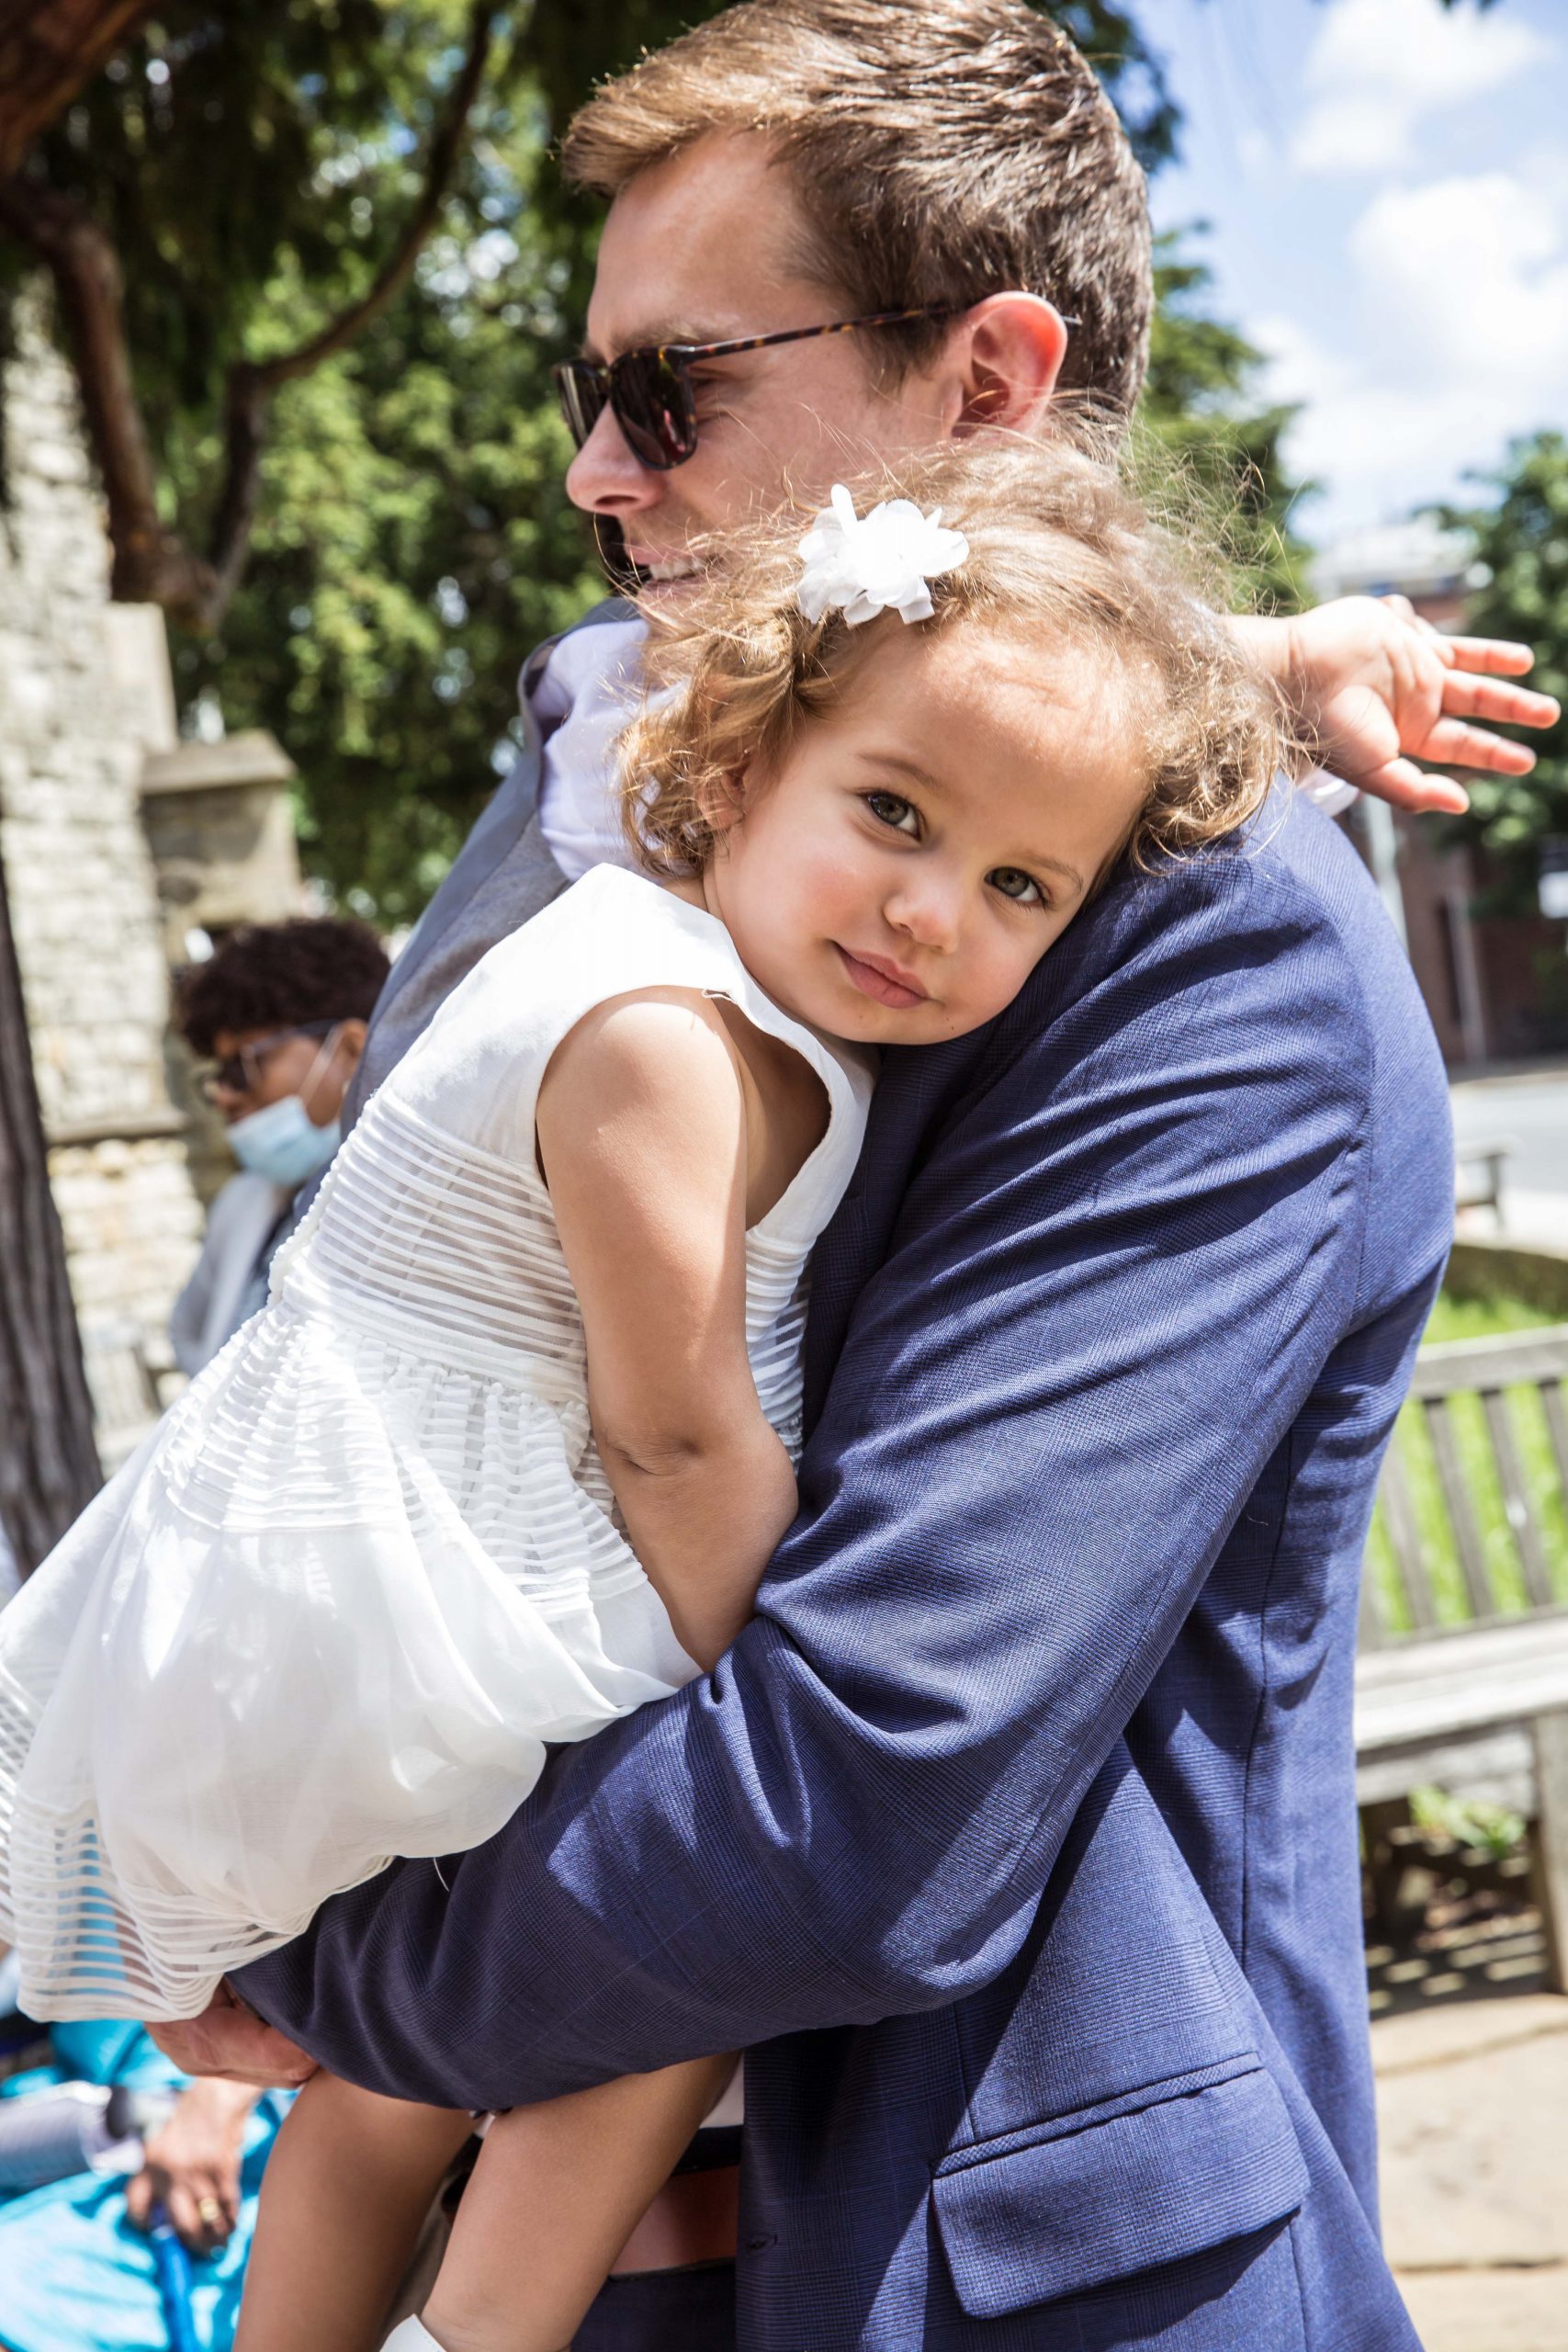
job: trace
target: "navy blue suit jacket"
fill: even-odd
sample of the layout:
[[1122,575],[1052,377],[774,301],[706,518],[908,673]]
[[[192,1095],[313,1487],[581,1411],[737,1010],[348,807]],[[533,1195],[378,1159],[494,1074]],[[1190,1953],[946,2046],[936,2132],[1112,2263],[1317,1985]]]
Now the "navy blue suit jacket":
[[555,1758],[541,1787],[495,1840],[445,1867],[410,1862],[329,1904],[305,1937],[240,1980],[255,2006],[344,2075],[389,2092],[455,2105],[513,2105],[704,2051],[749,2049],[739,2335],[749,2352],[1019,2352],[1025,2346],[1373,2351],[1415,2345],[1378,2247],[1350,1732],[1359,1571],[1378,1465],[1446,1253],[1453,1196],[1445,1081],[1407,965],[1355,854],[1332,825],[1286,795],[1254,834],[1157,877],[1122,876],[1059,942],[1009,1013],[953,1046],[888,1056],[858,1178],[816,1260],[800,1515],[769,1570],[755,1619],[714,1675]]

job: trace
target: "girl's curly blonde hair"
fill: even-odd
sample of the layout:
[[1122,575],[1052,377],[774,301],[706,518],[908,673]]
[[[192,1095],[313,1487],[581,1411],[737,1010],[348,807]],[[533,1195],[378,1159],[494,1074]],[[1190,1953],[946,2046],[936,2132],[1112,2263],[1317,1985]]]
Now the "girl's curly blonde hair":
[[[852,488],[859,514],[885,496],[908,497],[967,537],[968,560],[931,584],[933,616],[915,626],[932,630],[971,625],[1040,647],[1043,663],[1063,645],[1089,656],[1116,696],[1145,762],[1145,797],[1122,853],[1142,866],[1230,833],[1256,813],[1293,746],[1280,696],[1247,662],[1193,586],[1189,567],[1105,464],[1066,444],[985,437],[950,444]],[[891,612],[852,630],[839,610],[810,623],[797,604],[801,537],[816,515],[803,505],[703,547],[705,578],[671,609],[649,597],[648,696],[622,741],[623,818],[638,857],[656,874],[694,873],[708,862],[746,770],[774,771],[802,727],[840,707],[887,632],[906,626]]]

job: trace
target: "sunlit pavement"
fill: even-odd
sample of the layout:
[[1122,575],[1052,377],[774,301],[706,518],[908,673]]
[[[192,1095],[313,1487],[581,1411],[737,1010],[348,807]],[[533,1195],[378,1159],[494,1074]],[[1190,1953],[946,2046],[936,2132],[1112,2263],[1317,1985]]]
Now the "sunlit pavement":
[[1504,1995],[1501,1984],[1493,1997],[1443,1999],[1375,2018],[1372,2030],[1380,2117],[1383,2227],[1389,2256],[1427,2352],[1568,2352],[1568,1997],[1531,1989]]
[[1499,1238],[1519,1245],[1568,1250],[1568,1062],[1530,1070],[1461,1081],[1450,1089],[1456,1141],[1461,1156],[1465,1149],[1507,1143],[1511,1148],[1503,1169],[1503,1219],[1501,1230],[1489,1209],[1461,1212],[1458,1228],[1465,1238]]
[[[1420,1955],[1369,1952],[1382,2148],[1382,2215],[1387,2249],[1427,2352],[1568,2352],[1568,1997],[1545,1992],[1545,1953],[1538,1921],[1530,1915],[1475,1933],[1427,1939]],[[1568,1252],[1568,1063],[1458,1083],[1450,1090],[1458,1148],[1506,1144],[1502,1227],[1488,1209],[1461,1213],[1461,1235]]]

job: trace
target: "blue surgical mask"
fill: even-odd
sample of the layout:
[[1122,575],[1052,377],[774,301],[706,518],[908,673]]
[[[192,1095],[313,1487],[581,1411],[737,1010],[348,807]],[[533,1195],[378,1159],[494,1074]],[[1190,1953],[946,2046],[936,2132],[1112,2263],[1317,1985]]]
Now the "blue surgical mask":
[[227,1139],[241,1167],[264,1176],[285,1190],[295,1191],[332,1159],[341,1140],[341,1125],[336,1118],[322,1127],[310,1120],[300,1094],[286,1096],[240,1119],[227,1129]]

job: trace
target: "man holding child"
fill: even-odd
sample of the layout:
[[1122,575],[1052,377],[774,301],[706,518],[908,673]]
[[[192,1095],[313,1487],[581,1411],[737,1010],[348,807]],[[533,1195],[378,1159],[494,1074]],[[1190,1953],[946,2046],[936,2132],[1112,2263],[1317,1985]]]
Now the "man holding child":
[[[1377,1471],[1448,1247],[1452,1181],[1443,1075],[1407,968],[1357,860],[1320,811],[1282,794],[1246,856],[1194,856],[1180,879],[1115,875],[998,1023],[951,1046],[886,1057],[861,1169],[815,1260],[800,1505],[747,1627],[714,1675],[558,1754],[540,1788],[495,1838],[446,1864],[408,1863],[332,1901],[302,1939],[235,1980],[243,1999],[162,2038],[192,2068],[298,2080],[292,2041],[346,2078],[403,2098],[493,2109],[734,2048],[749,2052],[738,2269],[729,2143],[697,2148],[633,2239],[577,2345],[899,2352],[908,2347],[1402,2347],[1415,2343],[1378,2245],[1349,1712],[1359,1560]],[[1122,429],[1140,389],[1153,289],[1144,185],[1111,107],[1068,40],[1020,0],[748,0],[597,93],[568,136],[567,170],[610,200],[584,351],[562,388],[580,446],[568,486],[646,590],[679,599],[706,532],[953,436]],[[393,972],[370,1032],[352,1113],[485,952],[596,862],[628,862],[610,782],[643,626],[619,603],[533,658],[525,673],[525,749]],[[1362,603],[1237,630],[1317,726],[1337,771],[1408,806],[1452,803],[1412,762],[1528,765],[1470,721],[1544,715],[1540,699],[1484,675],[1526,666],[1502,649],[1442,646],[1398,611]]]

